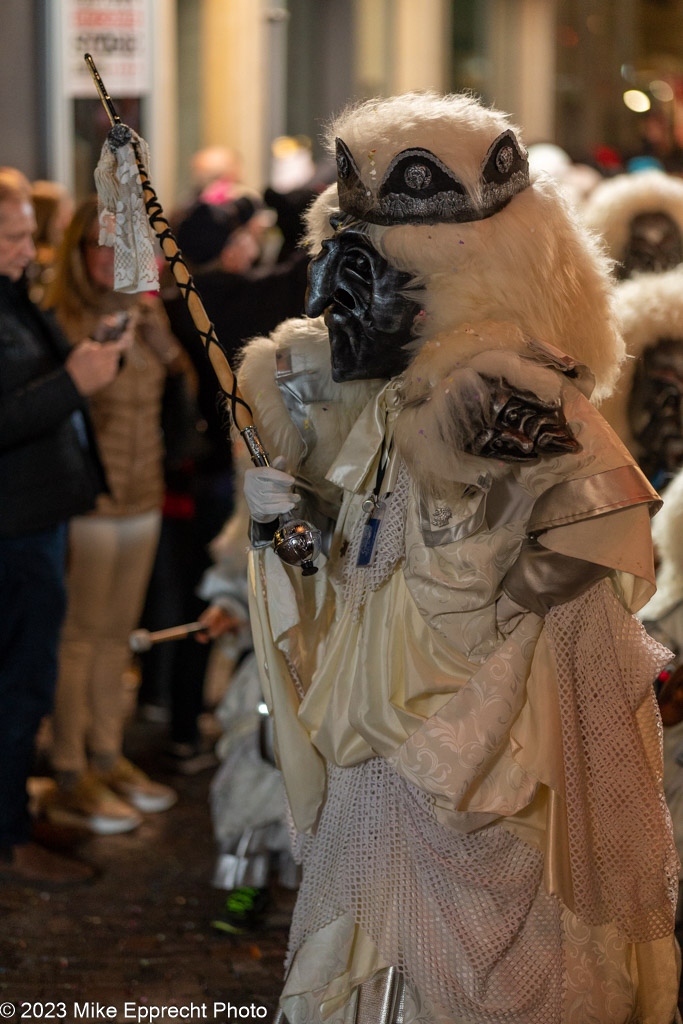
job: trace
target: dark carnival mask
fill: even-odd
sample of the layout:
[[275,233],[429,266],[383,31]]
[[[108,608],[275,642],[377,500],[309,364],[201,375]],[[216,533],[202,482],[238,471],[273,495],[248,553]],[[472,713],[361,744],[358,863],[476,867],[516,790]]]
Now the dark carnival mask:
[[663,487],[683,465],[683,339],[661,338],[656,344],[647,349],[637,364],[629,404],[629,414],[632,433],[643,450],[639,462],[642,469],[655,486]]
[[[540,455],[559,454],[579,451],[581,447],[568,425],[559,403],[546,403],[531,392],[511,386],[504,378],[496,379],[481,375],[490,387],[489,397],[490,405],[488,414],[469,443],[465,446],[465,450],[478,456],[494,458],[507,462],[520,462],[536,458]],[[476,424],[482,417],[482,406],[479,402],[472,412],[472,422]]]
[[683,248],[680,231],[674,220],[665,212],[650,212],[637,215],[631,222],[629,240],[623,259],[618,268],[617,277],[621,280],[628,279],[636,273],[661,273],[678,266],[683,260]]
[[405,347],[412,339],[413,324],[420,311],[419,304],[404,293],[412,276],[392,267],[371,243],[359,222],[348,222],[348,218],[332,218],[331,222],[336,229],[334,237],[322,241],[322,252],[310,262],[308,288],[306,298],[306,312],[312,318],[322,314],[328,330],[331,348],[332,377],[337,382],[365,379],[388,379],[400,373],[407,367],[411,357]]

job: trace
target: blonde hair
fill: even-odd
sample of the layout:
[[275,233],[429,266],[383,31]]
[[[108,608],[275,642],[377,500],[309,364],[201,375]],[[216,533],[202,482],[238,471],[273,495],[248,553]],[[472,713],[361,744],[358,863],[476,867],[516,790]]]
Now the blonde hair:
[[36,228],[35,239],[37,247],[42,245],[56,247],[59,243],[63,234],[62,226],[67,217],[67,213],[73,206],[70,194],[66,187],[59,182],[48,180],[37,180],[32,183],[31,194],[36,220]]
[[29,181],[18,169],[7,166],[0,166],[0,206],[6,203],[12,203],[30,201],[31,195],[31,186]]

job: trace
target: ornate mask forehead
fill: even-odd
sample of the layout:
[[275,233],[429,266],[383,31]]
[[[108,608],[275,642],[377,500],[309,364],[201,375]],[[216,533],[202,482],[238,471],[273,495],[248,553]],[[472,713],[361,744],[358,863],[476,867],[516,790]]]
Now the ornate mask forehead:
[[[354,217],[380,225],[451,223],[476,221],[490,217],[502,209],[517,194],[529,185],[528,156],[511,129],[506,129],[492,141],[482,162],[476,190],[468,189],[455,170],[430,149],[417,146],[401,150],[394,155],[379,182],[363,180],[356,160],[348,145],[340,138],[335,139],[339,202],[341,210]],[[369,177],[377,177],[372,170]]]

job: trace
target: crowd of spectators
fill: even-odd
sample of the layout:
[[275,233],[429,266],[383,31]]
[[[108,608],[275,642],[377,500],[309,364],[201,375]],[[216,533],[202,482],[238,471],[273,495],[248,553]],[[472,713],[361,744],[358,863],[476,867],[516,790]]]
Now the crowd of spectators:
[[[136,625],[163,628],[208,615],[204,642],[231,622],[210,611],[197,589],[212,560],[209,547],[233,512],[233,469],[228,419],[206,356],[174,281],[162,271],[161,294],[123,295],[114,291],[113,250],[100,243],[102,227],[94,194],[76,203],[59,182],[29,181],[17,168],[0,167],[0,477],[3,494],[0,528],[0,874],[20,881],[73,884],[92,878],[94,868],[63,853],[36,820],[101,835],[134,830],[145,814],[166,811],[176,800],[174,789],[151,779],[124,756],[126,716],[131,713],[130,679],[140,683],[132,705],[168,722],[167,771],[196,772],[217,762],[200,726],[206,706],[205,682],[210,645],[189,640],[154,648],[135,662],[127,640]],[[292,198],[271,188],[278,211],[241,182],[240,160],[228,149],[213,146],[193,156],[191,190],[171,219],[223,348],[232,359],[244,341],[303,311],[307,257],[297,245],[301,211],[319,184],[300,181]],[[36,807],[27,790],[38,768],[49,778]]]

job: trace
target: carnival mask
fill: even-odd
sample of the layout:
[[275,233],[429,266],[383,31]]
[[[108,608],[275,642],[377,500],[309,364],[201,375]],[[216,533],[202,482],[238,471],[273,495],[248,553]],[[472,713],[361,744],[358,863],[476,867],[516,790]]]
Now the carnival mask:
[[[375,249],[359,224],[337,230],[333,237],[322,241],[322,252],[311,261],[305,311],[311,318],[323,314],[331,345],[332,378],[337,382],[364,379],[388,379],[400,373],[407,367],[411,357],[405,346],[413,339],[412,328],[421,306],[403,293],[411,279],[410,275],[393,268]],[[339,227],[341,220],[332,218],[333,227]]]
[[638,463],[655,486],[664,486],[683,467],[683,340],[679,338],[660,338],[656,344],[646,349],[636,368],[629,404],[629,415],[632,432],[643,451]]
[[675,222],[668,214],[661,212],[650,212],[637,215],[631,223],[629,241],[623,260],[618,269],[617,275],[620,280],[630,278],[636,273],[660,273],[674,268],[683,261],[683,247],[680,232]]

